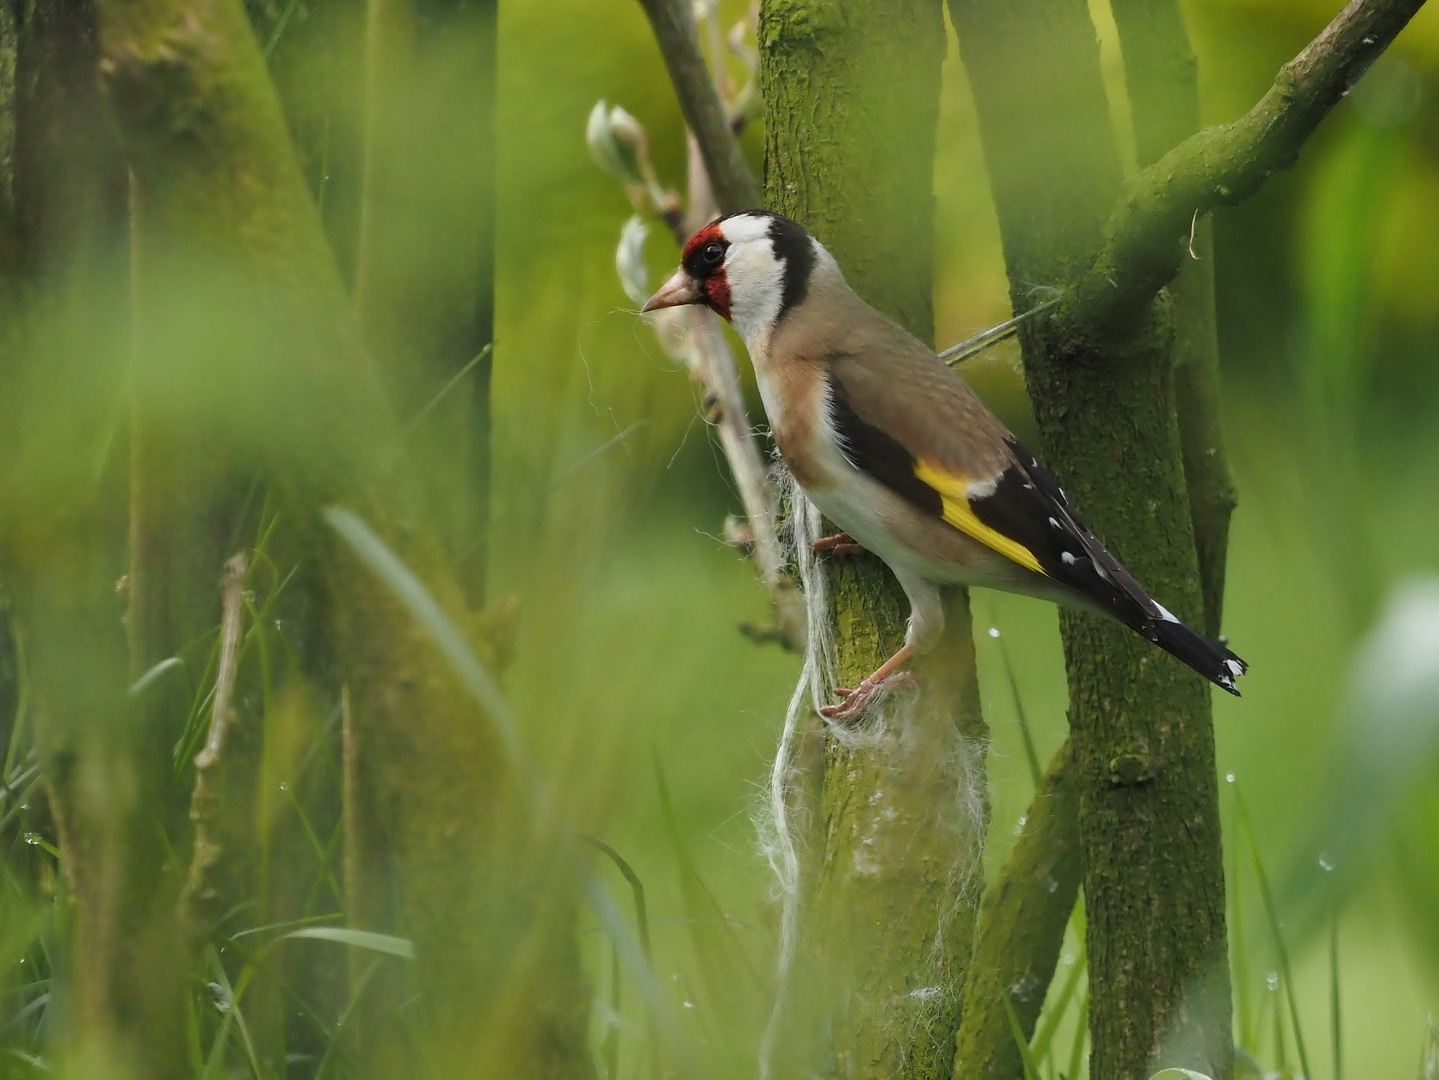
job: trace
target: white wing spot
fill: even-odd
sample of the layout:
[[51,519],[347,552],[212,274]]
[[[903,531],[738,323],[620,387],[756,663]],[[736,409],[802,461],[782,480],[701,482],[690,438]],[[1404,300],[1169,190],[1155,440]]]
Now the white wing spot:
[[965,495],[971,500],[987,498],[993,495],[997,489],[1000,476],[996,476],[983,481],[970,484]]
[[1052,516],[1051,515],[1048,519],[1049,524],[1056,529],[1060,529],[1062,528],[1060,523],[1057,519]]
[[1076,558],[1074,554],[1066,551],[1061,553],[1061,559],[1064,564],[1072,566],[1076,564]]
[[1231,671],[1234,676],[1239,676],[1244,674],[1244,669],[1241,663],[1232,659],[1226,659],[1224,662],[1226,666]]
[[1163,620],[1167,622],[1176,623],[1180,621],[1161,604],[1155,601],[1155,606],[1160,613]]

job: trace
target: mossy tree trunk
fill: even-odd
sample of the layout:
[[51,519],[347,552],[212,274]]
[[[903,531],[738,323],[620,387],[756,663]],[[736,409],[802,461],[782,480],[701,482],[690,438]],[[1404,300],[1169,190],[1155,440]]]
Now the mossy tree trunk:
[[[365,341],[406,433],[406,449],[424,486],[427,513],[439,528],[450,565],[472,609],[483,604],[487,561],[493,304],[495,39],[497,6],[493,0],[370,0],[365,45],[363,178],[353,304]],[[400,929],[391,836],[375,783],[383,747],[362,737],[364,728],[346,724],[346,885],[351,926],[390,933]],[[363,1075],[392,1076],[401,1063],[392,1059],[404,1039],[398,1006],[405,998],[399,963],[387,960],[369,981],[355,1033]],[[352,976],[362,979],[375,958],[358,950],[352,958]]]
[[153,330],[154,364],[166,366],[171,399],[210,424],[232,460],[252,462],[280,485],[296,528],[307,534],[326,583],[327,609],[357,737],[376,747],[375,794],[389,827],[406,930],[413,939],[428,1060],[438,1075],[586,1075],[590,1068],[584,1033],[586,1001],[572,934],[572,895],[554,838],[537,835],[496,733],[402,604],[317,518],[317,509],[338,502],[359,514],[427,585],[454,625],[466,626],[465,601],[437,532],[414,502],[401,431],[350,314],[347,298],[285,130],[281,109],[238,0],[101,0],[102,75],[140,193],[145,251],[141,316]]
[[[101,53],[95,4],[88,0],[27,0],[11,5],[16,31],[14,230],[25,305],[62,328],[6,347],[15,350],[5,392],[16,412],[6,417],[6,443],[15,455],[7,559],[27,644],[28,676],[35,695],[36,736],[69,888],[74,946],[57,969],[53,1011],[57,1041],[56,1069],[83,1075],[178,1077],[188,1074],[183,1033],[184,948],[172,926],[180,873],[164,841],[184,820],[170,784],[170,752],[181,716],[178,698],[162,680],[144,695],[126,693],[137,672],[178,648],[181,613],[155,560],[126,567],[124,415],[129,297],[124,287],[127,252],[127,189],[124,163],[103,108],[95,73]],[[129,586],[131,642],[140,633],[155,651],[128,649],[117,582]],[[36,414],[50,419],[45,430],[33,426]]]
[[[1120,1080],[1145,1076],[1158,1064],[1180,1064],[1218,1076],[1229,1075],[1232,1053],[1224,920],[1224,891],[1209,690],[1201,679],[1121,626],[1067,611],[1060,619],[1068,672],[1088,925],[1093,1075]],[[1083,271],[1101,245],[1103,226],[1119,195],[1120,169],[1101,78],[1096,37],[1083,0],[950,0],[978,113],[1016,311],[1034,306],[1033,284],[1062,287]],[[1175,404],[1171,307],[1162,299],[1080,339],[1063,337],[1042,321],[1023,334],[1026,377],[1049,463],[1091,525],[1150,591],[1186,621],[1202,624],[1204,613]]]
[[[819,786],[810,892],[802,918],[803,955],[822,958],[820,986],[800,981],[814,1014],[802,1020],[817,1043],[789,1039],[808,1060],[789,1060],[789,1068],[858,1077],[949,1077],[958,1017],[960,981],[971,947],[987,810],[983,778],[985,730],[979,708],[967,595],[957,591],[948,601],[946,638],[932,661],[922,666],[918,700],[898,703],[859,746],[829,740]],[[759,33],[766,133],[765,204],[802,222],[830,249],[859,294],[927,341],[932,338],[933,156],[944,40],[942,7],[932,0],[868,0],[864,2],[769,0],[761,6]],[[852,686],[900,645],[909,608],[902,592],[877,559],[866,555],[829,564],[840,678]]]

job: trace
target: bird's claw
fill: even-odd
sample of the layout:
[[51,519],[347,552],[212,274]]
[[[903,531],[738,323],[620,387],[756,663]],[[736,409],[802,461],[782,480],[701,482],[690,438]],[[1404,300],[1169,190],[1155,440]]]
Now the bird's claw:
[[822,537],[812,542],[812,553],[817,556],[827,553],[836,556],[851,556],[864,553],[866,549],[855,541],[848,533],[842,532],[830,536]]
[[914,673],[907,671],[901,671],[876,680],[866,679],[853,689],[840,687],[834,689],[834,694],[841,699],[839,703],[822,707],[819,711],[823,718],[849,727],[859,721],[872,706],[896,689],[911,685],[915,682]]

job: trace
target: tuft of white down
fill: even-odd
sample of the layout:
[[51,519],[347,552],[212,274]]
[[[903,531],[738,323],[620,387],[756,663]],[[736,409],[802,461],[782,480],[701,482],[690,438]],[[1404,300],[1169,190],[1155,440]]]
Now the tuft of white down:
[[816,712],[827,702],[834,684],[836,662],[825,577],[811,546],[821,536],[821,515],[786,469],[781,472],[781,499],[790,501],[789,530],[806,607],[807,629],[805,654],[801,674],[786,711],[783,728],[765,794],[754,815],[759,844],[775,878],[775,897],[781,908],[779,957],[777,963],[777,992],[759,1055],[760,1080],[769,1080],[772,1056],[782,1031],[781,1023],[799,932],[801,870],[797,837],[791,807],[795,780],[793,763],[809,708]]

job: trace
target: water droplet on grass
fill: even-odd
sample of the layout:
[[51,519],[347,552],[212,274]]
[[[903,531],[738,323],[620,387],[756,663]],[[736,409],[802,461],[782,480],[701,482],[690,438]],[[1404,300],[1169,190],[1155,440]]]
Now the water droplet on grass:
[[1234,783],[1236,778],[1234,772],[1230,772],[1225,775],[1226,782],[1230,783]]
[[991,626],[988,631],[989,636],[996,639],[1000,637],[1000,632],[998,628]]
[[1275,971],[1270,971],[1265,978],[1266,985],[1271,992],[1277,992],[1279,985],[1279,974]]

